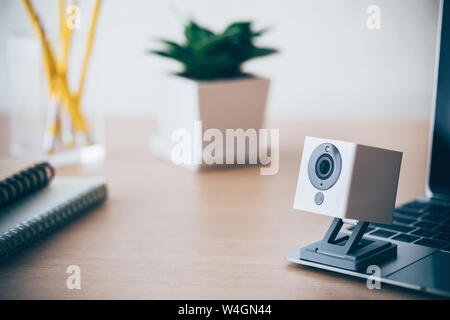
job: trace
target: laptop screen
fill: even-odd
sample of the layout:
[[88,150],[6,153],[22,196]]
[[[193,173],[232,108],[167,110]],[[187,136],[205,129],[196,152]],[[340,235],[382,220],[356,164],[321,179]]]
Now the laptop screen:
[[444,1],[442,13],[442,23],[440,39],[440,46],[438,74],[436,92],[436,99],[434,127],[431,155],[431,159],[429,177],[429,187],[433,194],[450,197],[450,0]]

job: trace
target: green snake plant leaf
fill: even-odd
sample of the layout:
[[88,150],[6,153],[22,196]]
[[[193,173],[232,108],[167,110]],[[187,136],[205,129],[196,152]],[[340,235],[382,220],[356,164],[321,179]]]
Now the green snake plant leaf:
[[217,34],[208,29],[201,26],[190,19],[184,27],[185,43],[180,44],[169,40],[159,39],[159,41],[165,48],[165,50],[150,50],[151,53],[167,58],[173,59],[183,64],[184,68],[182,75],[195,79],[204,80],[238,77],[244,75],[241,68],[242,64],[247,61],[254,58],[270,55],[276,53],[277,49],[259,47],[255,46],[254,39],[264,33],[269,29],[263,29],[259,31],[253,31],[251,22],[247,21],[235,22],[226,27],[223,32]]

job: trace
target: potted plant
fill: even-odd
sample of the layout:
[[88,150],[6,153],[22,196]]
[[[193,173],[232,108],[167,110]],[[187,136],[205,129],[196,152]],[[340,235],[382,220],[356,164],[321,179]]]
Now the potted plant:
[[[150,143],[152,150],[156,153],[166,158],[170,158],[171,148],[175,144],[171,139],[174,130],[181,128],[192,129],[195,121],[201,121],[200,135],[209,128],[215,128],[220,130],[225,138],[225,129],[259,129],[263,126],[265,109],[270,80],[265,78],[246,73],[242,69],[242,64],[251,59],[277,53],[276,49],[255,46],[254,40],[267,30],[253,31],[251,22],[237,22],[230,24],[222,33],[216,33],[203,27],[191,20],[186,23],[184,30],[185,41],[181,44],[166,40],[160,40],[165,50],[150,50],[152,54],[179,61],[183,66],[183,71],[176,74],[169,74],[164,80],[165,92],[167,96],[163,107],[158,110],[157,118],[159,129],[159,133],[151,138]],[[188,167],[196,169],[202,166],[203,162],[197,157]],[[192,143],[201,143],[200,150],[204,149],[207,142],[197,140]],[[223,150],[225,158],[227,150]]]

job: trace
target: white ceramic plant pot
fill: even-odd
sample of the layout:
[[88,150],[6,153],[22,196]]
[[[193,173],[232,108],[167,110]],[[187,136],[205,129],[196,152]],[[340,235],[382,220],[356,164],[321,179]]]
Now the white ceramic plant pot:
[[[173,148],[177,143],[173,138],[174,131],[181,129],[187,129],[193,136],[193,149],[198,148],[202,150],[210,143],[194,139],[196,129],[195,125],[196,121],[201,121],[201,137],[207,129],[214,128],[220,130],[225,138],[227,129],[253,129],[258,130],[263,127],[265,110],[270,80],[265,78],[254,76],[223,80],[205,81],[198,81],[176,75],[167,75],[163,81],[162,91],[165,97],[165,103],[159,107],[157,117],[159,130],[157,134],[150,138],[150,146],[153,153],[170,161]],[[210,165],[201,160],[202,152],[193,152],[193,162],[182,166],[196,170]],[[226,147],[224,141],[224,158],[226,155]],[[196,146],[197,141],[200,145]]]

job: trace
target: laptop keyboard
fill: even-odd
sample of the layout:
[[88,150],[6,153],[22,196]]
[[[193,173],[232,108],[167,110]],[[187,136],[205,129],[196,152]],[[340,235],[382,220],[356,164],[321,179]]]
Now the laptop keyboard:
[[[448,206],[426,203],[428,202],[413,201],[396,208],[394,212],[393,224],[389,225],[376,223],[371,223],[367,229],[366,234],[388,239],[416,244],[439,249],[450,252],[450,205]],[[352,231],[354,227],[351,227],[346,230]]]

